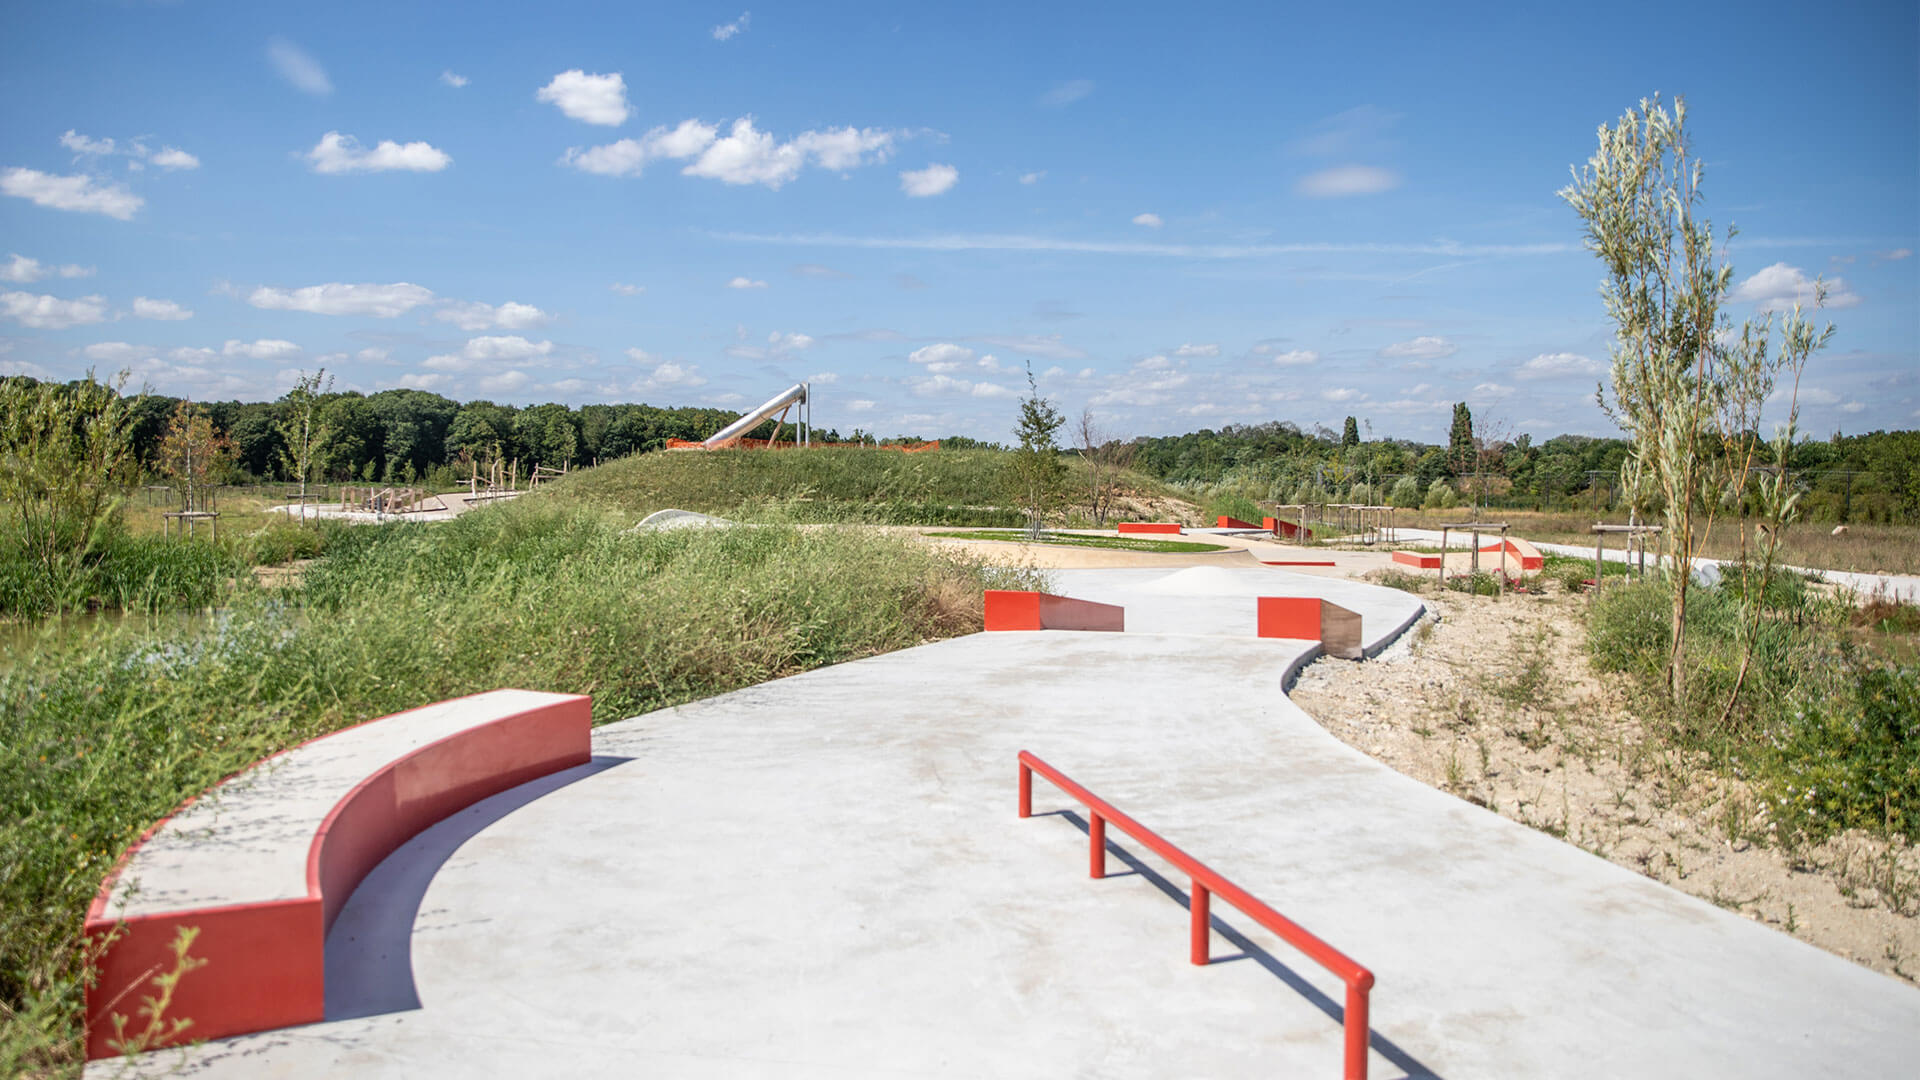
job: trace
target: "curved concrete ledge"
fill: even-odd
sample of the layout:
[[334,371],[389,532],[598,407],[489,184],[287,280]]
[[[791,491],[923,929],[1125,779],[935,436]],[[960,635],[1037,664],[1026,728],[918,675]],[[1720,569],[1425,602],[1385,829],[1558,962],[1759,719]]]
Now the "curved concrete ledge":
[[357,884],[381,860],[424,828],[481,799],[590,758],[590,700],[584,696],[500,690],[427,706],[344,729],[264,760],[188,802],[148,831],[123,857],[90,906],[84,933],[102,948],[98,978],[87,994],[88,1058],[115,1054],[113,1015],[126,1016],[129,1034],[146,1028],[138,1012],[154,976],[174,969],[173,943],[182,928],[198,929],[190,954],[205,964],[180,980],[166,1015],[192,1020],[182,1039],[207,1039],[319,1021],[325,1014],[324,945],[327,930]]
[[1158,523],[1122,522],[1117,524],[1116,531],[1119,535],[1152,534],[1179,535],[1183,531],[1182,526],[1176,523]]

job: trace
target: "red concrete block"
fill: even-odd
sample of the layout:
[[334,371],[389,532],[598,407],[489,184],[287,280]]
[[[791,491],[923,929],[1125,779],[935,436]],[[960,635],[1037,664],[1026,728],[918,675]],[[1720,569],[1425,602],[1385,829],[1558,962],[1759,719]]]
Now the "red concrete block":
[[95,984],[86,991],[88,1059],[112,1056],[113,1014],[127,1016],[129,1035],[142,1031],[141,1000],[155,993],[151,977],[174,968],[172,945],[180,927],[199,928],[188,955],[208,962],[179,981],[167,1014],[194,1020],[183,1039],[212,1039],[324,1020],[324,940],[335,915],[367,872],[412,836],[467,805],[540,776],[591,760],[590,698],[577,696],[488,720],[393,760],[351,786],[316,828],[306,857],[307,896],[166,911],[119,919],[107,912],[115,880],[145,842],[170,818],[156,824],[122,858],[91,904],[83,933],[92,941],[107,942]]
[[1230,516],[1221,515],[1217,519],[1216,527],[1225,528],[1253,529],[1260,527]]
[[1311,540],[1313,536],[1311,529],[1303,528],[1292,522],[1267,516],[1262,522],[1262,528],[1286,538],[1295,538],[1304,534],[1305,540]]
[[1049,630],[1073,630],[1119,632],[1124,630],[1124,607],[1029,591],[987,590],[985,594],[985,629],[989,631]]
[[1412,552],[1396,551],[1392,553],[1392,560],[1398,564],[1410,566],[1419,569],[1439,569],[1442,564],[1442,556],[1437,554],[1432,555]]
[[1117,525],[1117,532],[1121,534],[1167,534],[1178,535],[1182,533],[1182,527],[1176,523],[1152,523],[1122,522]]
[[1527,541],[1512,538],[1508,538],[1481,548],[1481,553],[1501,553],[1504,547],[1505,553],[1514,557],[1523,572],[1539,570],[1544,567],[1544,558],[1541,552]]
[[1350,659],[1362,659],[1361,618],[1358,613],[1318,598],[1296,597],[1258,597],[1257,602],[1257,637],[1318,641],[1327,655]]

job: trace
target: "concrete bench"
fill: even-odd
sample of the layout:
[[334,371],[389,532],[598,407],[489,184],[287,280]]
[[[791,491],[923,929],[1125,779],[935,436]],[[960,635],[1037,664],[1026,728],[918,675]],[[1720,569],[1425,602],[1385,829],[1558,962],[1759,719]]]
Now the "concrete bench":
[[1393,562],[1400,565],[1410,566],[1418,569],[1438,569],[1442,566],[1443,556],[1438,554],[1431,554],[1403,551],[1393,551],[1392,556]]
[[175,969],[174,942],[181,928],[198,928],[189,955],[204,963],[180,979],[164,1015],[192,1021],[179,1040],[216,1038],[324,1020],[324,941],[332,922],[361,879],[393,850],[430,825],[477,801],[549,773],[590,761],[590,698],[508,689],[442,702],[357,725],[264,760],[188,802],[150,830],[125,855],[90,907],[84,931],[101,952],[98,978],[87,994],[88,1058],[116,1053],[114,1015],[125,1017],[128,1034],[145,1030],[141,999],[157,994],[153,977]]

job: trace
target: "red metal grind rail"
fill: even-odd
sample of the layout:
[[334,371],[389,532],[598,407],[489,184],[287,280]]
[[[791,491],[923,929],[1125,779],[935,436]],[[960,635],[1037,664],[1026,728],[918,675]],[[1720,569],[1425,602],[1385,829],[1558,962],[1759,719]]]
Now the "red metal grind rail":
[[1194,965],[1206,965],[1210,958],[1210,897],[1215,894],[1346,982],[1344,1016],[1345,1051],[1344,1080],[1367,1080],[1369,1039],[1369,993],[1375,982],[1372,973],[1339,951],[1027,751],[1019,752],[1019,817],[1031,817],[1032,775],[1036,770],[1066,794],[1083,804],[1089,811],[1089,874],[1095,880],[1105,876],[1105,826],[1109,821],[1191,878],[1190,959]]

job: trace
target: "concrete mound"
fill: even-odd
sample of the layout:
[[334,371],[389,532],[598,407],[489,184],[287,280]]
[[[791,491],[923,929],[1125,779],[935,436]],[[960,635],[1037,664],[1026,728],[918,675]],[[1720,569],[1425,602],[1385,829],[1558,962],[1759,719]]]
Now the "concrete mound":
[[710,528],[724,528],[733,527],[739,524],[727,519],[678,509],[663,509],[647,516],[629,532],[645,529]]

